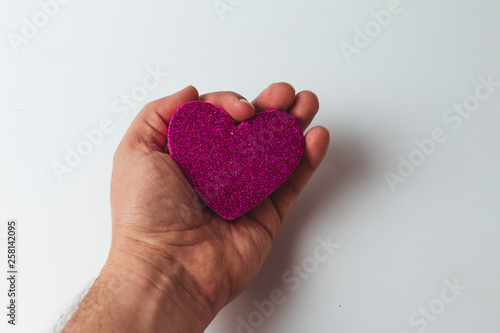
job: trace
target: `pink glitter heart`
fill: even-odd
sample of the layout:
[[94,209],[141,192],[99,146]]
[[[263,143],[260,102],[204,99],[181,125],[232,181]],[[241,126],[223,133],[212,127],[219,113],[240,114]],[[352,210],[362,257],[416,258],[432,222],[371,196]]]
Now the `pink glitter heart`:
[[199,101],[194,101],[182,105],[173,116],[168,126],[168,146],[170,155],[180,167],[189,182],[203,201],[219,215],[228,220],[237,218],[261,202],[282,184],[292,173],[300,161],[304,146],[304,137],[300,126],[294,117],[283,111],[271,110],[261,112],[236,126],[233,120],[224,110],[210,103]]

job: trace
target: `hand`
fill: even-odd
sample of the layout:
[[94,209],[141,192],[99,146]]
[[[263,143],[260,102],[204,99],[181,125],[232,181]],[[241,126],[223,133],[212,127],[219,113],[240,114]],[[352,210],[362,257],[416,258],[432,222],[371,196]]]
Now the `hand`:
[[[325,155],[329,141],[329,133],[324,127],[314,127],[306,133],[303,157],[291,177],[271,195],[250,211],[231,222],[224,220],[201,202],[177,165],[166,151],[168,123],[178,107],[187,102],[198,99],[218,105],[237,121],[244,121],[261,110],[275,109],[287,111],[297,119],[304,131],[320,108],[316,95],[307,91],[296,94],[292,86],[284,82],[268,86],[252,103],[241,101],[241,96],[232,92],[219,92],[198,96],[197,90],[192,85],[175,94],[147,104],[132,123],[115,153],[111,187],[111,201],[113,225],[113,238],[109,257],[96,283],[107,293],[110,301],[101,301],[101,308],[114,307],[114,302],[120,305],[113,316],[117,322],[116,331],[202,332],[219,311],[242,292],[254,279],[269,253],[273,240],[291,207]],[[93,286],[81,307],[91,311],[93,304],[86,304],[99,295]],[[79,309],[65,329],[78,328],[78,317],[85,315]],[[140,296],[149,312],[138,311],[132,304]],[[109,322],[94,314],[100,325],[89,326],[88,312],[86,331],[91,327],[102,327]]]

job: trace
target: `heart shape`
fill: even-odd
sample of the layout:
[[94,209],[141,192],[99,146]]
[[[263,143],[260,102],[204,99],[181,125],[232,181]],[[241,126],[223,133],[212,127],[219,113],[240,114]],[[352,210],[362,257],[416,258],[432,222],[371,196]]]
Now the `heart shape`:
[[168,128],[168,147],[170,155],[179,166],[193,188],[204,202],[214,211],[226,220],[232,220],[242,215],[262,201],[280,186],[292,173],[300,161],[304,147],[304,138],[300,125],[294,117],[283,111],[273,110],[263,111],[236,126],[232,118],[222,109],[210,103],[199,101],[192,101],[181,106],[171,119]]

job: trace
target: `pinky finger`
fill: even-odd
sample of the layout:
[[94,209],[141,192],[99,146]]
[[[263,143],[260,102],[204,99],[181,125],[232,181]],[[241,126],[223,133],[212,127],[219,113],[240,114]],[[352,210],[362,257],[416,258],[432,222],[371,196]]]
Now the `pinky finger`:
[[289,178],[274,192],[270,196],[277,210],[282,222],[301,192],[320,164],[325,156],[328,149],[330,139],[328,130],[322,126],[317,126],[308,131],[305,137],[305,146],[302,158],[298,166]]

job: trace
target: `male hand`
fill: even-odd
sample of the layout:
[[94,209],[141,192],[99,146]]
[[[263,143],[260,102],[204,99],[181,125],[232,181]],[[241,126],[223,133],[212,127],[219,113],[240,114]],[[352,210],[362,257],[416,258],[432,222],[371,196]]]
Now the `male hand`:
[[192,100],[201,100],[212,103],[222,108],[236,121],[244,121],[260,111],[272,109],[287,111],[298,120],[303,130],[308,127],[319,108],[318,98],[312,92],[304,91],[296,94],[292,86],[284,82],[268,86],[251,104],[234,92],[216,92],[200,96],[192,85],[175,94],[147,104],[132,123],[115,153],[111,187],[111,201],[113,225],[113,238],[109,257],[98,279],[67,326],[65,332],[113,331],[122,332],[202,332],[221,309],[241,293],[255,278],[269,253],[273,240],[291,207],[325,155],[329,144],[329,133],[324,127],[314,127],[305,134],[304,154],[296,170],[274,193],[244,215],[230,222],[223,219],[202,203],[167,150],[167,130],[170,119],[181,105]]

